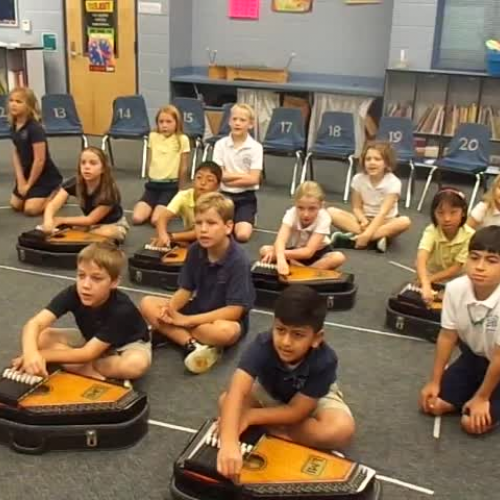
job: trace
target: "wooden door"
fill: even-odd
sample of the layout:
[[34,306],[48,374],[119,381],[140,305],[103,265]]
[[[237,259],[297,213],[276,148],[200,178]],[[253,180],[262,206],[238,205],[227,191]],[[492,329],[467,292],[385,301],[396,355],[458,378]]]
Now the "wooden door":
[[[108,130],[112,115],[112,102],[117,96],[134,95],[137,91],[136,78],[136,0],[65,0],[67,62],[69,86],[69,91],[73,96],[86,134],[101,135]],[[89,16],[91,16],[95,25],[102,19],[104,25],[111,19],[110,15],[114,17],[115,34],[113,43],[116,44],[114,57],[110,56],[107,63],[101,65],[91,64],[88,45],[89,34],[87,29]],[[106,35],[95,34],[96,29],[90,37],[109,36],[109,29],[105,28]]]

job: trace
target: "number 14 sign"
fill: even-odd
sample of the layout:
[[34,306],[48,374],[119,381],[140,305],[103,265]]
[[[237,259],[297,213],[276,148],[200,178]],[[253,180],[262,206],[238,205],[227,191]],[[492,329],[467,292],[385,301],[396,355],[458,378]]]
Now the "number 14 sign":
[[228,14],[230,18],[247,19],[259,19],[260,7],[260,0],[229,0],[228,9]]

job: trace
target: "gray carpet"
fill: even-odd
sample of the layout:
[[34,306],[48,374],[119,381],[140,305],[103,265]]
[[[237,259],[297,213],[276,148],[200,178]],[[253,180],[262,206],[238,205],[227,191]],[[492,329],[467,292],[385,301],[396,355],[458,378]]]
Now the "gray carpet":
[[[327,339],[337,350],[340,360],[340,381],[357,420],[357,437],[348,454],[378,469],[380,473],[435,490],[435,498],[445,500],[494,498],[492,492],[497,485],[496,459],[500,449],[498,434],[478,439],[462,434],[456,417],[444,418],[441,439],[437,443],[432,437],[433,420],[420,414],[417,409],[417,395],[432,366],[433,346],[424,342],[388,337],[352,328],[328,326]],[[173,462],[189,438],[187,433],[151,426],[149,435],[133,449],[118,452],[54,453],[38,457],[19,455],[3,447],[0,454],[1,500],[61,500],[69,497],[82,499],[170,499],[168,487]],[[224,388],[244,347],[256,333],[269,327],[271,316],[257,311],[251,314],[251,330],[246,339],[226,353],[223,361],[202,378],[185,374],[180,354],[174,349],[158,349],[151,372],[136,385],[149,393],[152,419],[194,428],[215,414],[217,397]],[[56,276],[73,277],[75,272],[35,268],[18,262],[15,246],[17,235],[23,230],[31,229],[39,221],[14,214],[9,210],[0,210],[0,304],[3,324],[0,357],[5,365],[18,351],[20,330],[25,321],[69,282]],[[428,214],[402,210],[412,218],[413,227],[383,255],[372,252],[349,251],[345,269],[355,273],[359,289],[356,305],[351,311],[328,313],[329,323],[384,331],[385,303],[389,294],[411,276],[409,272],[391,265],[390,260],[412,266],[421,232],[429,220]],[[276,231],[284,211],[291,203],[286,188],[292,173],[290,162],[284,159],[267,158],[267,183],[259,193],[258,227]],[[143,182],[139,179],[140,143],[118,142],[115,148],[116,172],[125,208],[130,209],[141,194]],[[316,162],[317,179],[327,189],[329,202],[341,205],[345,167],[324,162]],[[65,176],[74,174],[79,143],[69,139],[51,141],[53,156]],[[6,141],[0,143],[0,206],[8,205],[13,176],[10,164],[10,144]],[[131,230],[124,249],[130,255],[150,237],[153,229],[142,225]],[[423,499],[428,495],[385,484],[383,499]],[[245,249],[255,259],[259,245],[273,242],[274,234],[257,232]],[[122,285],[140,290],[129,294],[136,301],[140,300],[142,291],[125,276]],[[55,276],[20,273],[7,267],[51,274]],[[420,196],[423,181],[419,178],[415,192],[416,197]],[[67,213],[77,213],[77,207],[66,207]],[[430,195],[423,212],[429,209]],[[60,324],[71,324],[70,318]]]

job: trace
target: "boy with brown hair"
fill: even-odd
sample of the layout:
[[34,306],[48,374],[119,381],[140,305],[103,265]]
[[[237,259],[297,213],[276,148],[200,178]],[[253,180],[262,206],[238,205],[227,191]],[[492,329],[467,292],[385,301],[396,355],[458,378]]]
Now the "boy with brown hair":
[[195,208],[195,228],[197,241],[190,246],[186,260],[179,277],[179,287],[170,300],[152,296],[144,297],[140,306],[143,315],[156,331],[167,337],[173,342],[184,347],[186,352],[185,367],[193,373],[204,373],[218,360],[223,347],[234,344],[248,330],[248,313],[253,305],[255,294],[251,277],[250,262],[243,249],[232,239],[234,206],[232,202],[219,193],[206,193],[197,200]]
[[[41,311],[31,318],[25,325],[22,332],[22,355],[13,361],[13,366],[17,369],[33,375],[47,375],[46,363],[61,363],[69,371],[100,379],[110,378],[127,379],[135,379],[141,377],[151,365],[151,345],[147,326],[139,311],[126,294],[117,289],[125,261],[124,253],[111,243],[103,242],[89,245],[78,254],[76,283],[64,289]],[[78,328],[53,328],[53,323],[60,317],[69,312],[73,314]]]

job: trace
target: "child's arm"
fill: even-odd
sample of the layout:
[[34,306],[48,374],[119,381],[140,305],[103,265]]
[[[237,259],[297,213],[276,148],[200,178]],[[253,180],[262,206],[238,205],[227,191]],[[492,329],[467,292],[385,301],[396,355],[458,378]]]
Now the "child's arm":
[[309,239],[306,246],[300,248],[285,250],[285,255],[287,259],[303,260],[307,259],[312,258],[314,254],[318,251],[324,238],[324,234],[317,233],[313,233]]
[[170,234],[168,231],[168,225],[170,221],[176,217],[176,214],[168,209],[161,211],[156,225],[157,235],[157,242],[159,246],[169,246],[171,241]]
[[488,208],[488,205],[484,202],[479,202],[472,210],[465,224],[474,229],[477,229],[484,219]]
[[363,210],[363,203],[361,195],[356,189],[352,189],[351,194],[351,204],[353,212],[358,222],[362,228],[366,227],[369,222]]
[[449,280],[457,276],[462,273],[463,267],[463,263],[456,262],[449,267],[443,270],[433,274],[429,276],[430,283],[437,283]]
[[239,446],[239,437],[242,431],[246,430],[247,424],[243,410],[245,401],[250,395],[254,379],[250,374],[241,369],[237,369],[232,378],[230,386],[222,406],[220,417],[219,433],[221,442],[220,450],[218,454],[217,463],[217,469],[221,474],[234,480],[237,479],[242,466],[242,457]]
[[54,222],[55,216],[60,209],[64,206],[69,197],[68,192],[64,188],[60,188],[56,195],[48,202],[44,211],[43,218],[43,226],[45,231],[49,233],[53,231],[56,227]]
[[490,407],[490,399],[494,390],[496,389],[500,381],[500,346],[496,345],[495,349],[482,383],[474,395],[464,406],[464,410],[467,410],[471,419],[472,427],[477,433],[484,433],[492,423]]
[[38,346],[38,340],[41,332],[52,325],[58,317],[47,309],[43,309],[28,321],[23,328],[22,335],[22,358],[17,367],[30,374],[42,375],[47,376],[46,365],[46,360],[40,352]]
[[108,205],[100,205],[95,208],[87,215],[68,217],[56,217],[54,220],[57,226],[58,225],[64,224],[72,226],[90,226],[99,224],[105,216],[106,216],[110,213],[113,207]]
[[188,166],[189,152],[185,152],[181,154],[179,170],[179,185],[178,189],[181,190],[186,189],[189,183]]
[[430,412],[433,408],[440,391],[441,382],[443,374],[453,351],[458,342],[458,333],[454,330],[442,328],[437,339],[434,362],[431,379],[424,387],[421,392],[420,401],[422,409],[426,412]]
[[97,359],[109,348],[110,344],[102,341],[95,337],[90,340],[82,347],[78,348],[58,349],[44,349],[39,352],[48,363],[87,363]]
[[474,229],[477,229],[480,223],[480,222],[475,219],[471,214],[467,219],[466,224],[470,227]]
[[184,307],[188,303],[194,293],[189,290],[185,289],[181,287],[175,292],[169,302],[171,310],[178,311]]
[[[203,313],[191,315],[186,315],[176,312],[172,316],[172,324],[186,328],[193,328],[203,324],[212,323],[218,320],[234,321],[235,322],[239,321],[245,312],[245,308],[243,306],[229,305],[214,310]],[[178,311],[179,309],[176,308],[175,311]]]
[[27,191],[26,186],[26,182],[19,157],[15,146],[12,151],[12,161],[14,168],[15,173],[16,181],[18,188],[19,194],[24,195]]
[[276,256],[276,262],[279,274],[287,275],[289,271],[286,254],[286,244],[290,237],[292,229],[288,224],[282,224],[278,232],[274,245],[274,249]]
[[252,169],[247,173],[235,173],[223,171],[222,181],[227,185],[233,187],[247,187],[256,185],[260,184],[261,170]]
[[29,190],[36,182],[42,173],[45,164],[47,151],[47,146],[45,142],[38,142],[32,144],[33,150],[33,154],[34,158],[29,177],[27,180],[27,190]]

